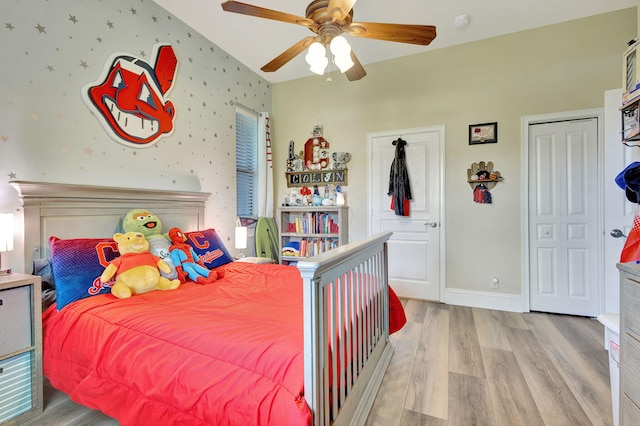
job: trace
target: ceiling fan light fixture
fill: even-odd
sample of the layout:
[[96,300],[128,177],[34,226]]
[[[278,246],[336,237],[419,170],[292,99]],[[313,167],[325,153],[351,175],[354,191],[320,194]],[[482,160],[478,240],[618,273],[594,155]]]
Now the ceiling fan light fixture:
[[350,69],[355,64],[351,58],[351,48],[348,42],[344,37],[340,36],[336,36],[331,40],[330,45],[330,50],[334,57],[334,62],[339,69],[343,73]]
[[340,69],[341,73],[343,73],[347,71],[352,67],[354,66],[354,63],[349,54],[341,56],[334,56],[334,62],[336,66]]
[[316,74],[321,75],[323,75],[326,68],[328,64],[328,59],[325,57],[318,59],[316,63],[315,63],[310,66],[310,70]]
[[330,45],[330,49],[333,55],[337,57],[344,56],[350,56],[351,48],[348,42],[344,37],[340,36],[336,36],[331,40]]
[[324,74],[324,71],[328,64],[328,60],[326,56],[326,50],[324,44],[317,42],[315,42],[310,45],[307,55],[305,57],[306,62],[310,65],[310,70],[315,73],[320,75]]

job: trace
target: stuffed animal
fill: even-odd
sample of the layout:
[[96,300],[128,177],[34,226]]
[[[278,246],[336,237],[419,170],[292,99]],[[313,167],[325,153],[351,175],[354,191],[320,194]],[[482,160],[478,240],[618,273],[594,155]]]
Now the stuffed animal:
[[187,239],[182,230],[178,228],[172,228],[169,232],[169,236],[173,244],[170,246],[170,256],[173,262],[176,267],[176,271],[181,282],[183,283],[188,279],[199,284],[206,284],[211,283],[224,276],[224,271],[221,267],[210,270],[203,265],[198,256],[190,245],[186,243]]
[[152,254],[161,258],[169,265],[170,271],[166,273],[161,271],[161,275],[169,279],[176,279],[177,275],[175,268],[169,255],[169,250],[171,243],[167,234],[162,234],[162,223],[159,217],[153,213],[145,209],[133,209],[126,213],[122,220],[122,228],[124,232],[138,232],[144,235],[149,244],[149,250]]
[[149,252],[149,244],[143,234],[137,232],[115,233],[113,237],[117,244],[120,256],[112,261],[105,269],[100,278],[101,282],[105,283],[116,277],[115,282],[111,288],[111,293],[118,298],[128,298],[135,294],[140,294],[156,290],[169,290],[178,288],[181,282],[177,279],[170,280],[160,275],[160,270],[167,272],[171,269],[163,260]]

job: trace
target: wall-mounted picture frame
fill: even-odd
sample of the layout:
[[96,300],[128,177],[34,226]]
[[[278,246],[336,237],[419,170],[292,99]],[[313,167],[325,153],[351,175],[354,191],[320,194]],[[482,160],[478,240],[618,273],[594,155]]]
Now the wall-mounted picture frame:
[[498,129],[497,122],[493,122],[491,123],[485,123],[479,124],[469,125],[469,145],[481,144],[490,143],[497,143],[497,137]]

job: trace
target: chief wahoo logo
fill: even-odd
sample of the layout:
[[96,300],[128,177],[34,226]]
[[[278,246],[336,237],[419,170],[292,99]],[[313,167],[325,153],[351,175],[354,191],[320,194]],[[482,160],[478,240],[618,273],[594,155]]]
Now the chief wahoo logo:
[[95,81],[82,87],[82,96],[84,101],[110,136],[118,142],[131,147],[139,148],[150,147],[162,137],[171,135],[174,128],[175,108],[172,102],[166,97],[173,85],[178,65],[177,58],[172,47],[168,44],[156,44],[152,58],[156,59],[153,66],[143,59],[124,53],[116,53],[110,56],[100,77]]

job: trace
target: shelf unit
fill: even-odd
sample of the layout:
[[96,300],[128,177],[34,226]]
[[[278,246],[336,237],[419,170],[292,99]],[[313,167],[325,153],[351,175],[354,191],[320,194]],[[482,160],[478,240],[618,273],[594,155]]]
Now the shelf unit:
[[[348,242],[348,206],[323,206],[319,207],[283,206],[278,209],[280,256],[281,264],[293,264],[302,259],[343,245]],[[283,249],[290,243],[299,243],[299,255],[283,255]]]
[[637,95],[632,99],[624,103],[620,109],[622,118],[622,142],[629,145],[629,142],[636,142],[635,146],[640,140],[640,119],[639,106],[640,100]]
[[0,276],[0,424],[16,425],[43,412],[42,338],[41,323],[41,277],[14,273]]

